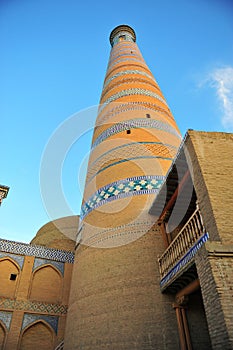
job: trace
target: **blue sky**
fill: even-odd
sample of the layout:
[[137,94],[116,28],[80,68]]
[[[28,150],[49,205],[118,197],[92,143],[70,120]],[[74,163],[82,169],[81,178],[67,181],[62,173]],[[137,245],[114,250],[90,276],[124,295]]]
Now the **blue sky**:
[[[98,104],[110,51],[108,38],[112,29],[119,24],[129,24],[135,29],[137,36],[137,43],[148,65],[158,82],[164,94],[183,135],[188,128],[210,131],[233,131],[233,3],[229,0],[189,0],[113,1],[97,1],[21,0],[1,0],[0,5],[0,73],[1,159],[0,183],[10,186],[10,192],[0,209],[0,237],[13,240],[29,242],[43,224],[57,217],[79,213],[82,196],[78,178],[86,178],[82,167],[80,176],[80,165],[89,152],[92,132],[87,132],[74,143],[65,157],[61,173],[62,185],[69,209],[59,209],[53,213],[47,213],[41,194],[40,174],[44,151],[54,131],[72,115],[79,113],[81,126],[87,114],[78,112]],[[93,114],[92,123],[94,123],[95,113],[88,113]]]

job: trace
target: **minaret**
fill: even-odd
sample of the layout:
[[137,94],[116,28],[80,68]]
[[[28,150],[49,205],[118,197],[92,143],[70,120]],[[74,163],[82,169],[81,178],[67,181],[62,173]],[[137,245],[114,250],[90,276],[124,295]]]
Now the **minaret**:
[[[157,83],[139,51],[134,30],[125,24],[115,28],[110,34],[111,51],[102,93],[94,132],[81,213],[81,223],[77,239],[76,257],[73,274],[65,340],[65,349],[142,349],[142,342],[149,343],[146,327],[153,318],[153,309],[157,301],[149,296],[155,283],[151,265],[156,264],[157,254],[154,240],[149,233],[154,223],[154,218],[148,214],[148,210],[163,181],[180,144],[180,133],[165,99]],[[149,297],[150,304],[144,304]],[[159,283],[156,288],[159,292]],[[154,259],[150,261],[149,256]]]

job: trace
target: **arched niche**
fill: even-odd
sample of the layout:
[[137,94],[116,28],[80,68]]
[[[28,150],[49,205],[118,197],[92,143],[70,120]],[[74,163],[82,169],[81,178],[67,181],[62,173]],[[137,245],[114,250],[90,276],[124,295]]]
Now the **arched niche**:
[[32,276],[32,280],[31,285],[29,298],[32,300],[53,303],[59,303],[61,300],[62,292],[62,288],[63,278],[60,272],[54,266],[50,265],[43,265],[35,270]]
[[53,350],[54,348],[54,339],[55,335],[53,330],[47,323],[42,320],[39,320],[30,325],[26,328],[24,330],[22,334],[20,339],[19,350],[46,350]]
[[0,259],[0,296],[11,298],[14,298],[15,296],[19,278],[20,269],[17,263],[12,259],[8,257],[5,257]]

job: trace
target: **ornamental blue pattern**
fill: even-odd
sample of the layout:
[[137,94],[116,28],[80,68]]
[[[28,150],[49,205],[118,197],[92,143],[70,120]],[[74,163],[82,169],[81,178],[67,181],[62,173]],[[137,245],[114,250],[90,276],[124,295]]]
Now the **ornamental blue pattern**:
[[128,178],[111,183],[97,190],[82,206],[80,216],[81,220],[88,214],[93,210],[106,203],[117,199],[131,196],[135,195],[139,195],[153,193],[157,193],[160,187],[164,180],[164,176],[157,175],[151,175],[147,176],[137,176],[139,177]]
[[42,320],[49,324],[54,330],[57,335],[58,321],[59,317],[57,316],[49,316],[45,315],[33,314],[25,313],[24,316],[22,324],[22,330],[31,324],[36,321]]
[[130,33],[126,31],[122,31],[120,32],[114,37],[113,42],[113,46],[119,42],[119,40],[120,36],[124,35],[125,39],[124,37],[124,41],[127,41],[134,42],[132,35],[128,34]]
[[119,59],[119,60],[108,65],[107,70],[108,70],[114,66],[122,62],[128,61],[132,61],[141,63],[142,65],[142,63],[145,64],[145,61],[143,59],[137,58],[139,59],[133,58],[125,58],[123,59]]
[[24,256],[12,254],[0,252],[0,259],[2,258],[6,258],[8,257],[15,261],[20,267],[22,269],[24,262]]
[[57,261],[64,262],[73,263],[74,259],[74,253],[70,251],[66,251],[52,248],[48,248],[43,246],[26,244],[26,243],[17,242],[6,240],[0,239],[0,251],[18,254],[21,255],[35,256],[41,258],[49,259]]
[[0,311],[0,322],[1,320],[9,331],[10,327],[12,316],[12,312],[4,311]]
[[118,99],[126,96],[135,95],[142,95],[156,98],[157,99],[167,105],[166,101],[157,94],[154,92],[149,90],[137,88],[130,88],[132,89],[123,90],[115,94],[110,97],[101,105],[99,109],[99,113],[101,112],[103,108],[105,108],[106,105]]
[[35,258],[33,267],[33,271],[39,267],[40,267],[46,264],[49,264],[53,266],[60,271],[63,276],[64,274],[64,264],[65,263],[56,261],[45,259]]
[[115,103],[116,106],[102,115],[98,115],[97,125],[99,125],[104,122],[105,122],[116,115],[123,112],[128,111],[141,110],[150,111],[164,115],[167,118],[174,120],[173,116],[167,112],[164,108],[155,104],[143,102],[142,106],[140,103],[142,102],[137,102],[133,101],[135,102],[121,103],[122,102]]
[[124,70],[126,71],[121,71],[113,75],[113,76],[106,80],[106,82],[104,84],[103,89],[114,79],[118,77],[123,75],[136,74],[145,76],[151,79],[156,82],[154,78],[150,75],[143,71],[137,70]]
[[151,120],[137,118],[139,119],[134,119],[119,123],[114,124],[114,125],[107,129],[99,135],[95,141],[92,146],[92,149],[109,137],[116,134],[126,130],[128,129],[141,128],[155,128],[172,134],[176,136],[180,139],[181,137],[180,135],[173,127],[166,123],[162,122],[158,120],[154,120],[150,119]]

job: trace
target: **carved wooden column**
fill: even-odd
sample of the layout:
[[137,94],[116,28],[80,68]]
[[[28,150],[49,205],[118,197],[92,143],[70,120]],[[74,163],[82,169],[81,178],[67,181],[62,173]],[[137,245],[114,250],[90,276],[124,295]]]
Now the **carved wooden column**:
[[176,297],[176,303],[173,304],[173,308],[175,309],[176,313],[178,329],[180,341],[181,350],[192,350],[192,347],[190,335],[188,324],[186,314],[187,305],[188,301],[188,296],[184,296]]

